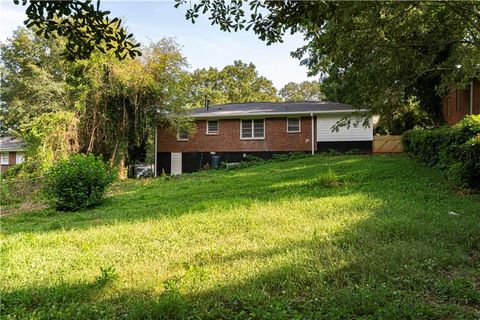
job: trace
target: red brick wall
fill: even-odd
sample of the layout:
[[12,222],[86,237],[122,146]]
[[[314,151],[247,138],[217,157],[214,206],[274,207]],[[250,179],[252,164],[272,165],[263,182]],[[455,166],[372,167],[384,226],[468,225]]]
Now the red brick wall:
[[219,120],[219,133],[216,135],[206,135],[206,120],[196,120],[196,132],[189,137],[189,141],[177,141],[176,137],[176,133],[165,129],[159,129],[157,139],[157,152],[224,152],[247,151],[311,151],[311,117],[301,117],[301,133],[287,133],[287,122],[286,118],[269,118],[265,119],[265,139],[259,140],[240,140],[240,119],[233,119]]
[[4,172],[11,166],[16,164],[16,152],[9,152],[9,164],[7,165],[1,165],[0,170],[0,172]]
[[[450,124],[454,124],[460,121],[466,115],[470,114],[470,85],[467,89],[461,90],[454,90],[447,96],[442,99],[443,105],[443,112],[446,122]],[[474,81],[473,98],[473,114],[480,114],[480,81]],[[448,109],[448,100],[450,100],[450,115]]]
[[16,163],[16,152],[9,152],[9,165],[15,165]]
[[473,98],[473,114],[479,115],[480,113],[480,81],[476,80],[478,81],[474,81]]

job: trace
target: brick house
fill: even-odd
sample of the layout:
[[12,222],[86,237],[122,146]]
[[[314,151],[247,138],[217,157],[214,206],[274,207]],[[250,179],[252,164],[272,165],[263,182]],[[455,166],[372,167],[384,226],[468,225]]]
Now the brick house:
[[248,155],[252,155],[266,159],[271,158],[273,154],[292,152],[303,152],[308,153],[323,152],[333,149],[340,151],[356,149],[368,154],[372,152],[373,129],[372,118],[369,127],[358,126],[342,127],[338,132],[330,130],[332,126],[344,116],[356,111],[352,106],[344,104],[331,102],[291,102],[271,103],[244,103],[219,105],[192,110],[188,116],[194,121],[194,132],[175,132],[167,128],[158,128],[156,136],[155,165],[155,171],[157,175],[163,172],[175,174],[197,171],[207,164],[211,164],[212,156],[219,156],[222,162],[238,162]]
[[0,137],[0,153],[1,173],[5,172],[10,166],[17,164],[22,163],[24,159],[24,144],[22,140],[14,137],[6,136],[8,137]]
[[443,109],[443,114],[445,119],[448,124],[454,124],[458,122],[462,119],[467,115],[480,114],[480,81],[474,79],[466,89],[459,89],[453,90],[450,94],[446,96],[442,99]]

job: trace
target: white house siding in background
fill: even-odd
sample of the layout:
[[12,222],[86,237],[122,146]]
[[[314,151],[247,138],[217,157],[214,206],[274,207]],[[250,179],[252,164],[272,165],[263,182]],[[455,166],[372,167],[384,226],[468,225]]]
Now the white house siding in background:
[[[330,115],[326,116],[318,115],[317,118],[317,142],[328,142],[351,141],[373,141],[373,130],[371,118],[369,121],[370,127],[363,127],[363,120],[356,128],[352,125],[347,130],[347,127],[341,127],[338,132],[334,131],[332,133],[332,127],[341,119],[343,115],[334,116]],[[352,124],[355,122],[352,118]]]
[[23,162],[24,160],[24,153],[22,152],[16,152],[16,164],[19,164]]

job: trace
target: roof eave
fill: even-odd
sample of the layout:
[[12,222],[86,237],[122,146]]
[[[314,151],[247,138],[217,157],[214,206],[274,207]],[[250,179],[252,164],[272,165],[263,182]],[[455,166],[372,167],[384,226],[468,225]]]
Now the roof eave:
[[23,151],[26,149],[16,148],[0,148],[0,152],[18,152]]
[[302,116],[310,116],[311,114],[315,115],[324,114],[351,113],[356,113],[360,112],[363,113],[369,111],[365,109],[353,110],[330,110],[320,111],[288,112],[281,112],[283,113],[275,112],[269,112],[249,114],[244,113],[230,114],[223,115],[218,113],[195,115],[187,115],[187,117],[200,120],[203,119],[213,118],[218,119],[247,118],[262,117],[270,116],[268,117],[276,117],[295,116],[293,115]]

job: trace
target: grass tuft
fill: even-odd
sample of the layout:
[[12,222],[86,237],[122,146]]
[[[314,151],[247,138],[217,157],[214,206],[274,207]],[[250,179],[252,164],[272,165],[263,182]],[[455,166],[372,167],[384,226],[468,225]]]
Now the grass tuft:
[[101,287],[111,283],[116,279],[118,278],[118,274],[116,270],[113,266],[108,266],[106,267],[100,267],[100,275],[97,276],[95,280],[95,284]]
[[316,177],[315,180],[310,184],[314,187],[318,187],[331,188],[337,187],[341,185],[341,182],[339,176],[329,167],[326,173],[324,173]]

